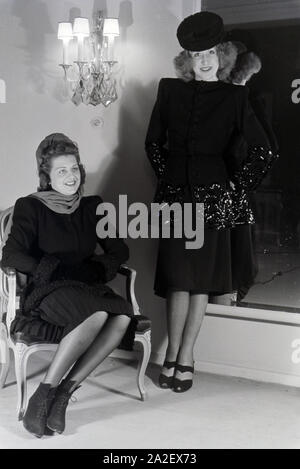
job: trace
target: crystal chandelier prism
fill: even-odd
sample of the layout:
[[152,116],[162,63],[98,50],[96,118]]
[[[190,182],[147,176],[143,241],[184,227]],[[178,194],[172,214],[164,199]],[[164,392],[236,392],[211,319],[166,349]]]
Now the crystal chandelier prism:
[[[93,27],[91,32],[90,30],[88,18],[77,17],[72,24],[68,22],[60,22],[58,28],[58,39],[61,39],[63,43],[63,63],[60,64],[64,71],[64,80],[72,101],[77,106],[82,103],[95,106],[101,104],[106,107],[118,99],[116,84],[116,75],[114,68],[117,61],[114,60],[114,41],[115,37],[119,36],[119,24],[117,18],[104,18],[100,11],[93,17]],[[69,55],[70,49],[70,41],[75,39],[77,42],[77,59],[70,63]]]

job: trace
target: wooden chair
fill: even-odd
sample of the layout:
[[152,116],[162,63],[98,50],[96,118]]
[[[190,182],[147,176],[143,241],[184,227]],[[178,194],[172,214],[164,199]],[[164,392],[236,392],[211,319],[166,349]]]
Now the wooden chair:
[[[9,268],[4,271],[0,268],[0,362],[1,366],[0,377],[0,389],[5,385],[10,365],[10,349],[13,351],[15,363],[15,371],[18,393],[17,410],[19,421],[23,418],[27,403],[27,363],[29,358],[33,353],[45,351],[49,351],[53,352],[58,348],[58,343],[46,342],[41,342],[28,336],[22,336],[22,334],[12,337],[10,333],[10,326],[16,314],[19,304],[19,297],[20,277],[26,280],[26,276],[19,274],[14,268]],[[137,373],[137,383],[142,402],[147,398],[144,382],[145,372],[150,358],[151,350],[151,321],[146,317],[141,315],[137,301],[135,296],[134,287],[136,275],[136,271],[130,268],[126,265],[122,265],[119,270],[119,274],[126,277],[126,289],[127,299],[132,305],[134,312],[134,316],[129,327],[132,329],[132,349],[135,344],[141,344],[142,348],[142,352],[139,357],[139,361]],[[12,207],[0,213],[0,260],[2,256],[2,249],[5,243],[10,230],[13,208]]]

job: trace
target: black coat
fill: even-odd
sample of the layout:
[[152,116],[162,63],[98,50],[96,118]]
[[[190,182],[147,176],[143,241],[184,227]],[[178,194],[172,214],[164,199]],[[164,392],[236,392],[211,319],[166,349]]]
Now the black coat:
[[[129,258],[129,251],[127,245],[119,238],[109,238],[99,239],[96,232],[96,226],[100,217],[96,213],[97,206],[103,201],[99,196],[83,197],[77,210],[70,214],[59,214],[49,209],[40,201],[33,197],[27,196],[17,200],[14,209],[11,232],[3,249],[1,267],[12,267],[32,277],[36,283],[46,283],[51,280],[50,276],[55,272],[55,279],[70,280],[76,280],[91,284],[101,281],[106,282],[111,280],[117,273],[119,266]],[[52,256],[52,261],[49,271],[49,278],[39,264],[46,256]],[[98,243],[102,247],[104,254],[94,255]],[[43,278],[39,278],[41,270],[43,270]],[[46,265],[50,266],[49,258]],[[53,270],[53,261],[56,265]]]
[[[27,196],[17,200],[14,209],[12,227],[2,253],[1,268],[13,267],[29,277],[20,299],[20,308],[11,326],[12,335],[18,334],[57,343],[76,326],[97,310],[103,310],[118,314],[133,315],[132,306],[124,299],[115,293],[106,283],[115,277],[121,264],[129,258],[129,249],[122,239],[109,237],[103,239],[97,236],[96,226],[101,217],[96,214],[97,207],[103,200],[98,196],[83,197],[78,208],[72,214],[58,214],[51,210],[35,197]],[[71,296],[63,304],[64,291],[71,288],[79,293],[83,303],[77,305]],[[132,345],[135,323],[134,321],[123,343],[128,349]],[[94,254],[98,243],[103,250],[104,254]],[[60,312],[56,307],[58,297],[63,308]],[[103,309],[94,308],[94,304],[103,306]],[[85,299],[94,299],[85,303]],[[51,318],[48,314],[51,309]]]
[[[253,216],[248,201],[247,192],[256,188],[276,157],[271,150],[268,138],[263,128],[258,121],[248,101],[248,90],[244,87],[221,82],[185,81],[177,79],[162,79],[159,84],[158,95],[151,117],[146,138],[146,151],[152,166],[158,178],[158,185],[155,197],[155,202],[186,202],[186,189],[189,189],[193,201],[205,203],[205,221],[213,228],[231,227],[241,223],[253,223]],[[230,144],[240,134],[248,144],[248,153],[246,161],[230,154]],[[231,190],[230,181],[235,182],[236,190]]]
[[[42,299],[59,288],[65,286],[73,286],[102,295],[114,292],[105,283],[113,279],[116,275],[121,264],[129,258],[128,246],[120,238],[98,238],[96,231],[96,226],[100,217],[96,213],[97,206],[103,201],[97,196],[84,197],[76,211],[71,214],[59,214],[49,209],[40,201],[33,197],[28,196],[17,200],[14,209],[12,228],[2,253],[1,268],[12,267],[23,273],[29,275],[29,282],[23,293],[20,305],[22,314],[26,314],[38,307]],[[104,254],[95,254],[97,244],[101,244]]]

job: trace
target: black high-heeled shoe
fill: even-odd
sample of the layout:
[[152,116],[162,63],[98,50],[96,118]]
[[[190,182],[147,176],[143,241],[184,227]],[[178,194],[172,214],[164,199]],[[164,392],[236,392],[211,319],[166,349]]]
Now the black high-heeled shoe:
[[[193,383],[193,379],[181,380],[179,379],[174,376],[173,381],[173,391],[176,392],[180,393],[181,392],[185,392],[192,387]],[[183,373],[185,372],[189,372],[194,373],[194,366],[186,366],[178,364],[176,364],[176,368],[175,371],[177,370]]]
[[[159,377],[159,384],[161,388],[167,389],[172,388],[173,382],[173,375],[171,376],[167,376],[162,373],[161,373]],[[168,369],[174,368],[174,372],[175,370],[176,362],[174,361],[169,361],[165,360],[162,366]]]

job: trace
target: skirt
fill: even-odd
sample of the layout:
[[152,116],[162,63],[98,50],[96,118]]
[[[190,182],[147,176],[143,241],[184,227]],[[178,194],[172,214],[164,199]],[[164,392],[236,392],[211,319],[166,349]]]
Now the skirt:
[[58,342],[91,315],[98,311],[104,311],[112,315],[122,315],[133,316],[133,310],[131,304],[122,297],[111,290],[103,295],[93,294],[90,289],[85,290],[74,286],[65,286],[59,288],[46,296],[41,301],[38,307],[26,315],[17,314],[11,326],[11,333],[15,334],[20,332],[26,335],[51,342]]
[[155,295],[165,298],[169,290],[188,291],[192,294],[220,295],[237,291],[237,298],[240,302],[253,284],[257,271],[257,266],[252,237],[252,225],[239,225],[234,228],[218,230],[204,228],[204,245],[198,249],[185,249],[186,238],[180,238],[160,239],[154,285]]

